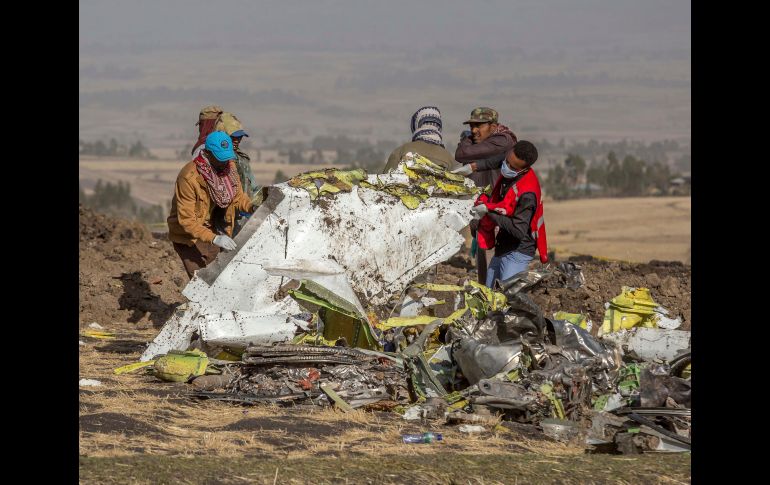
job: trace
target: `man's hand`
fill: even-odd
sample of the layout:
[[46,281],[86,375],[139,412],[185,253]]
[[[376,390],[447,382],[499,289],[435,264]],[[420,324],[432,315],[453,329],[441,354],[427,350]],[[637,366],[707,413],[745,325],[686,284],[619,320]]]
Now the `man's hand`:
[[465,130],[461,132],[460,139],[461,141],[465,139],[465,138],[469,138],[472,137],[472,132],[469,130]]
[[226,251],[233,250],[237,248],[237,244],[229,236],[225,235],[216,235],[213,241],[213,244],[220,247]]
[[465,164],[462,166],[456,169],[451,171],[451,173],[453,173],[461,175],[466,176],[470,175],[473,171],[473,168],[471,163],[467,164]]

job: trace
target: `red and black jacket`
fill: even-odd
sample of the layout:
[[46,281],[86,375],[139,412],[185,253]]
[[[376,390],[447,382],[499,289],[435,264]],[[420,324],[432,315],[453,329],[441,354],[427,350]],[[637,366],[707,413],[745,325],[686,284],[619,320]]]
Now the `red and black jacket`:
[[[532,194],[535,199],[535,209],[529,225],[530,231],[529,235],[534,240],[541,263],[548,263],[548,257],[547,242],[540,183],[535,173],[530,167],[521,177],[517,177],[512,184],[504,189],[503,187],[510,179],[506,179],[501,175],[495,183],[490,198],[490,202],[500,202],[508,191],[513,191],[515,197],[514,212],[519,201],[525,194]],[[501,225],[501,231],[505,230],[505,224],[500,224],[501,220],[504,216],[492,214],[493,219]],[[501,240],[504,236],[503,234],[498,234],[498,241],[496,247],[496,254],[498,249],[503,250],[504,246]]]

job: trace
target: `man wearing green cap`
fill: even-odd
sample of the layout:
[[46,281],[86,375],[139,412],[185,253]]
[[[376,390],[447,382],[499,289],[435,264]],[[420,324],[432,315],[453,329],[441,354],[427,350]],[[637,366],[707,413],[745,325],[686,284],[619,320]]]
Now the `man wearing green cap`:
[[[517,140],[516,135],[505,125],[499,124],[497,111],[488,107],[477,107],[472,111],[469,119],[462,124],[469,124],[470,130],[463,132],[455,153],[455,159],[464,166],[452,171],[467,176],[479,187],[492,186],[500,175],[500,168],[506,155],[513,147]],[[486,251],[479,249],[476,253],[476,264],[479,282],[485,285],[487,277],[487,256]],[[472,223],[471,228],[475,237],[475,228]]]
[[[250,166],[250,157],[240,149],[240,144],[242,139],[249,136],[243,129],[241,123],[234,114],[227,112],[223,112],[218,119],[216,127],[216,131],[223,131],[229,135],[232,141],[232,145],[236,156],[235,162],[242,189],[245,195],[253,200],[261,188],[257,183]],[[238,211],[236,214],[236,221],[233,232],[233,237],[238,233],[251,215]]]
[[505,125],[499,124],[497,111],[487,107],[478,107],[473,110],[469,119],[462,124],[468,124],[470,129],[461,134],[461,140],[457,147],[454,158],[464,166],[453,172],[468,176],[479,188],[494,184],[500,174],[499,170],[507,152],[512,149],[517,140],[516,135]]

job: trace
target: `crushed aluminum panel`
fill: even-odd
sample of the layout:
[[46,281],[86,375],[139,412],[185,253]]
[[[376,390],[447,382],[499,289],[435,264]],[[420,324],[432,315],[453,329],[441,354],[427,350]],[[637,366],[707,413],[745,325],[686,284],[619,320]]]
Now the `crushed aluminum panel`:
[[522,342],[510,341],[504,343],[494,344],[479,343],[475,338],[464,338],[456,342],[452,350],[452,354],[463,374],[472,386],[484,378],[490,378],[501,372],[507,372],[518,364],[522,348]]
[[[385,305],[391,297],[400,293],[412,279],[455,254],[465,241],[459,232],[470,223],[473,197],[430,197],[413,210],[408,209],[399,198],[380,191],[354,186],[350,193],[343,192],[313,201],[305,190],[283,183],[270,187],[266,201],[253,215],[235,239],[239,249],[218,256],[210,266],[197,272],[181,293],[196,305],[198,316],[185,314],[188,323],[195,321],[194,329],[204,326],[206,316],[236,312],[273,315],[284,320],[302,310],[288,294],[279,300],[278,290],[293,277],[313,280],[353,303],[361,311],[361,297],[369,306]],[[164,353],[172,349],[186,349],[188,342],[157,338],[151,346],[156,353]],[[377,178],[384,182],[403,179],[405,174],[369,175],[368,182],[375,183]]]
[[298,326],[303,328],[307,326],[307,322],[277,315],[269,315],[240,312],[231,312],[222,314],[210,314],[203,317],[200,327],[202,340],[210,344],[242,346],[255,345],[266,345],[289,341],[294,337]]
[[690,339],[691,335],[689,331],[654,328],[637,327],[630,329],[604,334],[601,339],[614,342],[622,348],[625,353],[633,352],[641,358],[649,361],[659,359],[670,361],[685,350],[690,348]]
[[153,359],[156,355],[165,355],[170,349],[186,350],[190,343],[193,334],[198,328],[197,320],[198,316],[197,305],[191,301],[185,311],[178,311],[169,319],[155,338],[146,348],[139,360],[143,362]]

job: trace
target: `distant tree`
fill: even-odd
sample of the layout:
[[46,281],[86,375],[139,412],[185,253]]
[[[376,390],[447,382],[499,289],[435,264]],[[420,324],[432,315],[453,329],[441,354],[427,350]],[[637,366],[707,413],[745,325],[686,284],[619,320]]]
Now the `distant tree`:
[[143,145],[141,141],[137,141],[133,144],[132,144],[128,151],[128,156],[132,158],[154,158],[148,148]]
[[565,182],[569,188],[577,185],[585,173],[586,167],[586,163],[584,159],[578,155],[572,154],[570,153],[565,160],[564,165],[566,173],[566,178]]
[[645,162],[629,155],[623,159],[621,166],[623,184],[622,184],[621,195],[628,196],[638,196],[643,194],[646,185],[645,174]]
[[606,165],[600,162],[594,162],[589,167],[586,172],[586,180],[588,184],[594,184],[600,186],[604,188],[607,183],[607,169]]
[[289,178],[280,169],[276,171],[273,183],[275,184],[284,182],[288,180]]
[[606,169],[606,173],[605,177],[608,190],[608,195],[613,196],[619,195],[624,181],[620,164],[615,153],[612,150],[607,156],[608,161]]
[[107,148],[105,144],[100,140],[98,140],[93,146],[93,154],[99,156],[103,156],[107,155]]
[[647,187],[654,187],[660,191],[664,195],[667,191],[671,177],[670,169],[667,165],[660,162],[655,162],[646,166],[645,180]]
[[567,172],[561,164],[558,164],[550,170],[544,182],[544,188],[547,194],[557,200],[565,199],[569,197],[569,190],[567,178]]

